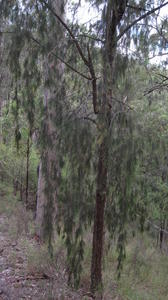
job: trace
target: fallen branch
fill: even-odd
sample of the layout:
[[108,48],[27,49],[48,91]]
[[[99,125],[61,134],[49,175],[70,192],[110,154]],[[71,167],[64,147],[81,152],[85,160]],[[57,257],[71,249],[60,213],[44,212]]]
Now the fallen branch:
[[29,281],[38,280],[47,280],[53,278],[47,275],[48,274],[42,273],[44,274],[39,274],[32,276],[34,275],[29,275],[25,277],[14,278],[16,279],[13,280],[9,282],[11,283],[18,283],[24,281],[26,281],[31,280]]

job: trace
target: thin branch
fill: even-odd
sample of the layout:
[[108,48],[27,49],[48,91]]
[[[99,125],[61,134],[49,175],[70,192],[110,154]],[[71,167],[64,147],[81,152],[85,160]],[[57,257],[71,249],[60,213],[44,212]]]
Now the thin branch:
[[[168,40],[165,36],[162,30],[164,29],[162,27],[160,30],[157,23],[156,26],[152,25],[153,24],[148,24],[148,27],[150,27],[155,30],[156,30],[158,34],[162,37],[166,44],[168,43]],[[146,26],[146,24],[138,24],[141,25]]]
[[157,25],[156,28],[156,29],[159,35],[162,37],[166,44],[168,44],[168,40],[163,33],[161,29],[160,31]]
[[119,103],[125,106],[127,106],[130,110],[137,111],[127,103],[123,102],[123,101],[118,99],[114,97],[112,97],[112,101],[113,99],[114,101]]
[[126,7],[129,8],[136,10],[138,10],[147,11],[147,10],[141,7],[139,7],[127,4]]
[[38,0],[43,4],[44,4],[49,11],[55,16],[67,31],[71,37],[75,44],[79,54],[86,66],[87,65],[88,67],[88,61],[85,56],[82,50],[80,45],[79,45],[78,41],[75,37],[73,33],[69,27],[55,11],[45,0]]
[[146,96],[153,92],[161,89],[162,88],[168,88],[168,81],[167,83],[163,83],[166,82],[168,79],[168,78],[165,78],[162,82],[154,86],[150,89],[149,90],[144,92],[144,96]]
[[40,0],[41,3],[45,5],[48,10],[52,13],[63,26],[67,31],[75,44],[79,54],[84,63],[89,69],[91,76],[91,80],[90,78],[88,79],[92,81],[93,101],[93,106],[95,114],[98,114],[99,111],[97,105],[97,81],[96,83],[97,78],[96,78],[94,69],[90,53],[89,47],[87,48],[88,50],[88,59],[86,58],[80,45],[78,41],[75,37],[73,33],[69,27],[61,18],[49,4],[44,0]]
[[148,59],[150,60],[156,57],[167,56],[168,56],[168,51],[167,53],[163,53],[157,54],[154,55],[149,57]]
[[157,75],[167,80],[168,80],[168,76],[165,75],[160,73],[156,73],[156,75]]
[[50,53],[63,63],[69,68],[76,73],[84,78],[88,80],[93,81],[93,79],[92,78],[87,76],[76,69],[67,62],[65,61],[54,53],[52,52]]
[[155,8],[147,12],[138,18],[136,19],[129,25],[118,35],[117,40],[118,41],[120,40],[122,36],[136,24],[143,19],[144,19],[158,10],[162,8],[168,4],[168,1]]
[[168,231],[164,229],[161,228],[155,224],[154,225],[151,221],[147,219],[146,222],[153,226],[154,228],[160,232],[161,231],[165,233],[166,234],[168,234]]
[[[67,62],[63,60],[63,59],[59,57],[52,51],[50,53],[53,55],[63,63],[69,68],[76,73],[86,79],[91,81],[93,79],[89,77],[77,70],[73,67]],[[31,35],[30,38],[37,44],[38,44],[42,49],[43,45],[41,45],[41,43]],[[14,34],[17,32],[11,31],[0,31],[0,34]]]
[[105,43],[105,40],[103,40],[99,38],[92,36],[88,34],[80,34],[75,38],[80,37],[85,37],[93,40],[98,42]]
[[95,124],[94,125],[98,126],[97,125],[97,124],[95,120],[89,117],[85,117],[82,119],[87,120],[91,122]]
[[90,52],[89,45],[87,46],[88,54],[89,69],[92,79],[92,85],[93,103],[94,112],[96,115],[99,111],[97,103],[97,79],[95,75],[94,67],[92,61],[91,55]]
[[[54,53],[53,50],[48,53],[54,56],[63,63],[69,68],[76,73],[86,79],[91,81],[92,79],[93,78],[89,77],[77,70],[67,62],[65,61]],[[42,46],[41,43],[31,35],[30,38],[37,44],[38,44],[39,47],[43,48],[43,44]]]
[[[154,227],[152,228],[154,228],[160,232],[161,231],[165,233],[166,234],[168,234],[168,231],[164,229],[160,228],[160,227],[153,223],[148,219],[146,219],[145,222],[148,223]],[[136,217],[141,217],[140,214],[135,214],[138,216]]]

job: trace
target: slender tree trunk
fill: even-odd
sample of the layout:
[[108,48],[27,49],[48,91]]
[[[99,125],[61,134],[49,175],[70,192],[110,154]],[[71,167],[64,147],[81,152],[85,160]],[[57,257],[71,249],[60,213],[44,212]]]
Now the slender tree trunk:
[[[2,89],[0,85],[0,144],[3,140],[2,135],[2,124],[1,120],[2,114],[2,105],[3,101],[2,96]],[[3,62],[3,58],[2,51],[3,45],[2,34],[0,34],[0,64],[1,66]],[[0,82],[2,82],[2,75],[0,75]],[[1,29],[1,22],[0,24],[0,31]]]
[[19,186],[20,190],[20,201],[23,201],[23,184],[22,179],[23,181],[22,177],[22,173],[21,175],[20,180],[20,188]]
[[[44,144],[41,155],[41,161],[39,171],[37,199],[36,224],[36,234],[43,240],[47,238],[50,245],[51,240],[52,228],[56,218],[57,210],[58,179],[59,174],[59,170],[57,158],[57,125],[58,120],[61,115],[61,109],[59,109],[59,104],[62,98],[64,97],[62,92],[64,83],[63,75],[64,71],[62,63],[58,62],[52,54],[48,55],[48,52],[44,60],[43,66],[44,74],[44,82],[48,83],[44,86],[44,103],[45,113],[43,125],[43,144]],[[49,32],[49,36],[51,45],[51,51],[57,47],[57,51],[59,52],[62,46],[64,33],[61,24],[57,21],[53,32]],[[60,0],[52,0],[52,6],[59,16],[63,19],[64,15],[64,1]]]
[[160,245],[160,250],[162,250],[163,246],[164,233],[165,225],[165,221],[162,221],[160,225],[160,231],[159,235]]
[[17,193],[16,185],[16,182],[14,178],[13,180],[13,193],[15,197]]
[[45,103],[46,115],[44,123],[44,127],[46,128],[45,136],[49,136],[50,141],[50,145],[45,145],[45,149],[43,151],[40,164],[39,171],[38,185],[37,198],[37,206],[36,221],[37,227],[36,234],[43,240],[45,239],[46,235],[52,226],[56,213],[57,209],[57,176],[58,166],[55,146],[56,142],[56,129],[53,123],[54,114],[55,114],[52,107],[50,111],[50,102],[53,98],[53,94],[49,91],[45,91]]
[[127,1],[120,0],[114,1],[109,0],[107,3],[105,22],[105,41],[103,52],[103,62],[104,66],[103,77],[103,94],[100,112],[102,116],[98,118],[98,126],[100,135],[102,142],[99,148],[98,169],[97,180],[96,201],[94,222],[93,239],[92,253],[91,274],[91,289],[92,293],[96,295],[96,299],[102,299],[102,291],[103,287],[102,280],[102,261],[103,255],[104,233],[104,216],[106,200],[107,188],[107,178],[108,172],[107,168],[108,162],[108,134],[111,122],[112,112],[115,113],[115,106],[113,102],[113,89],[115,81],[115,62],[117,45],[116,41],[117,31],[117,27],[121,20],[125,10]]
[[27,141],[27,145],[26,160],[26,198],[25,200],[26,210],[28,206],[29,188],[29,168],[30,152],[30,138],[28,135]]
[[106,148],[106,144],[107,143],[103,142],[100,147],[99,153],[98,170],[97,187],[96,196],[96,200],[95,215],[94,219],[93,242],[92,253],[91,276],[91,290],[94,294],[97,289],[99,292],[100,300],[102,296],[102,262],[103,252],[104,220],[104,214],[106,198],[107,173],[107,169],[105,161],[107,153]]
[[2,101],[0,98],[0,142],[1,144],[3,140],[2,133],[2,124],[1,120],[2,114],[1,109],[2,111],[1,104],[2,106]]
[[45,188],[45,179],[42,173],[42,162],[40,162],[39,169],[38,183],[37,196],[37,200],[36,217],[36,232],[37,236],[43,239],[44,235],[44,223],[43,225],[44,219],[44,213],[46,196],[44,192]]

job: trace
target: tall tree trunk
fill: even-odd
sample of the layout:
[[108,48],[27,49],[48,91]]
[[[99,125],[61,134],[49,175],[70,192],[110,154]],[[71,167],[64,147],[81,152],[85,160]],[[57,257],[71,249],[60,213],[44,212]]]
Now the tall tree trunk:
[[159,237],[160,243],[160,250],[162,250],[163,246],[164,234],[165,224],[165,220],[163,220],[162,222],[161,220],[160,227]]
[[106,148],[106,144],[107,143],[103,142],[100,147],[99,151],[98,172],[97,182],[96,199],[95,215],[94,219],[93,242],[92,254],[91,275],[91,290],[94,294],[96,290],[97,292],[98,290],[100,298],[101,300],[102,290],[102,267],[103,247],[103,243],[104,217],[104,213],[106,198],[107,173],[107,169],[105,161],[107,153]]
[[40,163],[39,170],[38,181],[37,198],[36,216],[36,233],[42,240],[44,237],[44,223],[43,225],[44,219],[44,212],[46,200],[46,196],[44,192],[45,188],[45,178],[42,173],[42,160]]
[[26,160],[26,198],[25,200],[26,210],[28,206],[29,187],[29,168],[30,152],[30,136],[28,136],[27,141],[27,145]]
[[20,201],[23,201],[23,181],[22,174],[21,172],[20,181],[19,189],[20,191]]
[[102,280],[102,261],[103,255],[104,233],[104,216],[106,200],[107,188],[107,180],[108,172],[107,168],[108,162],[108,134],[111,122],[112,112],[112,108],[115,114],[115,107],[113,102],[113,89],[115,81],[115,61],[117,45],[116,37],[117,35],[117,27],[121,20],[125,10],[127,1],[120,0],[112,1],[107,1],[107,5],[105,21],[105,41],[103,52],[103,62],[104,66],[103,75],[103,93],[100,110],[101,116],[98,117],[98,128],[100,128],[100,137],[102,141],[99,147],[99,153],[97,173],[97,180],[96,199],[93,236],[92,256],[91,271],[91,292],[96,295],[96,299],[102,299],[102,291],[103,287]]
[[[55,221],[57,210],[57,201],[58,179],[59,170],[56,151],[57,139],[57,124],[59,118],[61,118],[61,110],[59,106],[62,98],[63,98],[63,71],[64,73],[63,65],[51,54],[46,54],[43,65],[45,86],[44,91],[44,102],[45,114],[43,124],[43,146],[39,171],[37,198],[36,225],[36,233],[42,240],[47,239],[51,243],[52,228]],[[56,46],[58,53],[61,49],[63,38],[63,29],[60,23],[57,20],[53,32],[49,32],[50,44],[51,42],[50,50],[55,52]],[[58,15],[63,19],[64,15],[64,1],[60,0],[52,0],[52,6]]]
[[[1,74],[0,75],[0,144],[3,141],[2,136],[2,124],[1,120],[2,114],[2,106],[3,102],[2,95],[2,90],[1,83],[3,80],[2,81],[3,77],[3,73]],[[3,52],[2,54],[3,50],[2,52],[3,45],[2,34],[0,34],[0,65],[2,66],[3,60]],[[0,24],[0,31],[1,29],[1,22]],[[1,66],[1,71],[2,69],[2,68]]]

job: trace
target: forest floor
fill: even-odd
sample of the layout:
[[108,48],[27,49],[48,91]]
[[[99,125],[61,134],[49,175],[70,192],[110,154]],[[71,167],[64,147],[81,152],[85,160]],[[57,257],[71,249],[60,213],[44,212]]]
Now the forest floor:
[[[67,276],[65,258],[65,251],[62,241],[57,238],[57,242],[54,246],[54,259],[49,258],[47,247],[39,242],[34,233],[34,224],[33,217],[31,212],[26,212],[20,201],[13,195],[13,191],[9,189],[0,187],[0,300],[20,300],[24,299],[39,300],[69,300],[67,299],[81,300],[91,299],[89,292],[89,279],[91,256],[91,247],[85,248],[85,257],[80,289],[76,291],[67,287]],[[163,253],[156,247],[156,239],[148,235],[150,234],[137,235],[135,239],[130,235],[127,250],[127,256],[121,278],[118,283],[116,277],[117,255],[116,251],[108,251],[108,246],[104,251],[105,255],[103,263],[104,300],[168,300],[168,251]],[[168,242],[165,243],[166,249],[168,249]],[[92,238],[88,234],[87,239]],[[90,239],[86,243],[90,245]]]
[[12,195],[12,199],[8,198],[11,193],[7,195],[0,190],[0,300],[20,300],[24,299],[39,300],[57,300],[72,299],[76,300],[83,299],[89,299],[86,292],[82,290],[75,291],[69,288],[66,283],[66,269],[65,264],[62,258],[62,245],[58,245],[57,251],[54,258],[54,265],[48,254],[47,247],[44,245],[40,244],[35,235],[34,236],[33,219],[31,213],[26,213],[20,202]]
[[[46,269],[45,268],[46,262],[41,260],[46,258],[41,256],[38,268],[38,261],[34,261],[39,259],[39,251],[45,251],[37,248],[42,247],[36,243],[38,242],[29,237],[25,241],[25,236],[14,241],[8,233],[8,217],[5,215],[0,215],[0,300],[17,300],[26,299],[39,300],[46,299],[44,300],[55,299],[83,299],[83,291],[77,292],[69,289],[66,284],[66,280],[64,274],[52,267],[48,265]],[[44,256],[43,252],[42,256]]]

